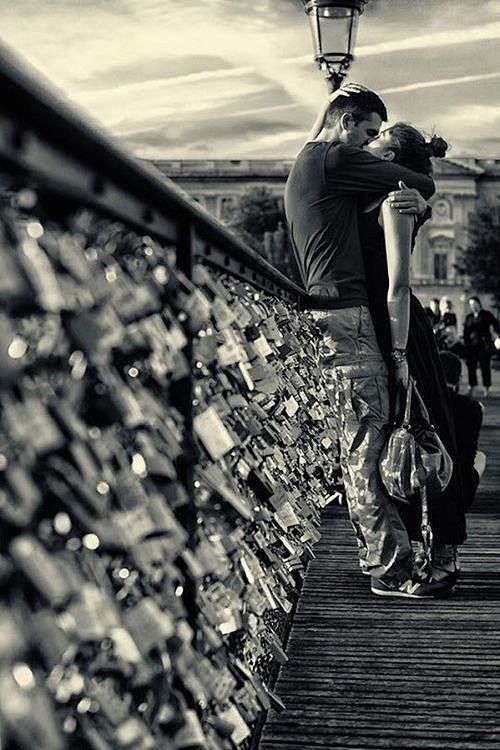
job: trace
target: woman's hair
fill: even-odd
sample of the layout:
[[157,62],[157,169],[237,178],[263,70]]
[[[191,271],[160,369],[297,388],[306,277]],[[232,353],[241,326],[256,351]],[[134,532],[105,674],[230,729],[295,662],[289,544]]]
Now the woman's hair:
[[395,161],[400,164],[416,172],[430,175],[432,172],[432,166],[431,157],[436,157],[441,158],[445,156],[448,148],[447,141],[434,134],[428,142],[421,131],[411,125],[401,122],[399,122],[389,128],[389,132],[394,139]]

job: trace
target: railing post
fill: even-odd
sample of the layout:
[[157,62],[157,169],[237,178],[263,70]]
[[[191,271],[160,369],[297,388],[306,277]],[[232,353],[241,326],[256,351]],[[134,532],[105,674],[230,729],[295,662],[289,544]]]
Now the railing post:
[[[197,514],[195,500],[194,475],[194,468],[196,461],[196,451],[193,430],[193,399],[194,395],[193,360],[193,335],[192,331],[186,331],[188,342],[184,350],[189,367],[188,374],[174,384],[176,406],[184,418],[184,440],[182,458],[178,468],[179,479],[185,489],[188,501],[185,507],[180,510],[181,521],[189,536],[188,546],[193,550],[196,542]],[[194,248],[194,226],[186,217],[178,226],[178,231],[176,249],[176,266],[188,279],[192,279]],[[185,584],[185,594],[184,599],[191,625],[194,628],[196,621],[196,582],[187,574]]]

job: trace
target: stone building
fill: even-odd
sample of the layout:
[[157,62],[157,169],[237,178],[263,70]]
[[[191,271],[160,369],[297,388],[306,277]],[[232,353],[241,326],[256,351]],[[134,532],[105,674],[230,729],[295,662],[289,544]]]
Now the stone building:
[[[436,192],[432,199],[433,216],[420,230],[413,256],[412,286],[425,306],[432,297],[449,297],[457,314],[460,328],[467,310],[467,297],[474,292],[465,278],[458,273],[456,265],[461,249],[466,245],[468,220],[478,198],[483,197],[500,204],[500,159],[457,158],[436,159],[434,173]],[[228,221],[238,197],[251,186],[266,186],[279,200],[283,199],[284,188],[293,160],[253,159],[207,160],[156,160],[151,163],[158,171],[172,179],[211,213],[224,223]],[[489,300],[484,297],[483,304],[488,307]]]

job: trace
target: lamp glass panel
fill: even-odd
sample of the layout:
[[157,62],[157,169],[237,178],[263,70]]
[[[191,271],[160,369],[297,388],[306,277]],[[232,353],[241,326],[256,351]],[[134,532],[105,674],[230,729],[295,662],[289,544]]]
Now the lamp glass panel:
[[341,7],[318,7],[318,13],[321,17],[330,18],[336,18],[351,17],[353,13],[353,9],[349,8]]
[[351,41],[351,26],[354,22],[353,11],[349,9],[339,8],[322,8],[318,18],[320,27],[321,45],[322,54],[327,58],[338,58],[350,53]]

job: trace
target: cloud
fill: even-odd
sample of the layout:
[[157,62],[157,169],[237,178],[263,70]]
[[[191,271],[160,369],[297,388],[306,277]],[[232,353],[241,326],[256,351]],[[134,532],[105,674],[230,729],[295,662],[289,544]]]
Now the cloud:
[[[442,100],[441,90],[436,89],[424,90],[411,107],[402,96],[397,106],[388,105],[391,117],[390,124],[398,120],[408,122],[420,128],[427,134],[435,132],[444,137],[451,147],[450,157],[454,158],[462,154],[490,156],[500,155],[500,109],[494,104],[476,104],[472,101],[466,101],[460,96],[461,103],[446,107]],[[468,92],[468,87],[464,84],[464,92]]]
[[16,14],[18,18],[22,17],[26,17],[26,14],[48,14],[69,12],[74,13],[76,9],[83,11],[89,10],[94,11],[104,10],[110,13],[126,16],[133,16],[133,4],[127,0],[64,0],[64,4],[59,0],[16,0],[15,7],[11,8]]
[[207,55],[191,56],[168,56],[112,65],[102,70],[96,71],[84,78],[77,79],[77,91],[97,91],[124,85],[160,80],[181,78],[188,75],[213,72],[228,68],[228,62],[221,57]]
[[484,81],[493,79],[500,78],[500,71],[490,73],[464,76],[453,78],[440,79],[428,81],[422,81],[395,87],[391,87],[384,89],[379,89],[378,93],[382,94],[395,93],[400,93],[419,90],[427,88],[442,87],[450,85],[455,85],[480,81]]
[[440,48],[452,45],[468,44],[483,41],[500,38],[500,22],[494,22],[488,24],[473,26],[466,29],[449,29],[437,33],[421,35],[403,39],[362,46],[357,49],[358,57],[383,55],[394,52],[408,51],[417,49]]
[[226,110],[229,113],[248,107],[248,101],[255,98],[263,106],[276,103],[287,103],[291,100],[283,96],[280,89],[271,81],[249,72],[245,76],[239,71],[224,70],[218,75],[193,74],[196,78],[190,77],[188,88],[177,79],[169,79],[124,85],[113,90],[88,93],[74,97],[77,104],[91,113],[98,113],[102,124],[120,134],[121,127],[128,127],[132,124],[152,125],[156,122],[179,121],[189,122],[189,118],[204,113],[209,119],[211,112],[218,109],[222,118]]
[[494,137],[490,138],[485,138],[471,139],[463,143],[461,151],[464,154],[470,154],[477,157],[491,157],[496,154],[498,159],[498,155],[500,152],[500,137]]
[[289,102],[291,103],[273,105],[240,110],[238,112],[226,114],[226,117],[232,118],[233,117],[239,117],[258,114],[261,115],[266,115],[272,112],[295,109],[301,107],[300,103],[296,102]]
[[[206,97],[203,101],[198,97],[183,101],[183,107],[177,107],[177,100],[168,104],[156,102],[147,108],[147,112],[129,110],[124,113],[119,121],[108,125],[118,137],[133,137],[137,132],[164,129],[167,124],[171,129],[175,128],[186,137],[191,120],[201,121],[205,123],[207,137],[211,137],[212,132],[217,128],[218,123],[256,118],[266,123],[275,118],[277,112],[284,111],[296,125],[304,121],[304,108],[290,98],[286,92],[271,84],[265,87],[257,87],[254,91],[248,90],[247,96],[241,97],[238,91],[231,91],[226,88],[220,89],[220,98],[216,98],[210,91],[205,92]],[[169,106],[171,111],[167,114]]]
[[150,146],[160,146],[164,144],[168,146],[175,144],[181,147],[186,143],[194,142],[204,138],[207,143],[223,142],[227,139],[232,140],[248,138],[264,135],[275,135],[290,130],[290,123],[286,121],[276,120],[263,121],[258,118],[246,117],[242,118],[234,118],[227,121],[215,120],[209,124],[204,120],[194,120],[183,126],[168,123],[159,128],[153,128],[131,133],[121,140],[139,143]]
[[[242,158],[256,155],[260,148],[273,150],[273,155],[284,157],[290,154],[289,142],[302,143],[304,139],[304,131],[287,120],[271,119],[265,121],[259,118],[246,115],[225,120],[213,120],[210,124],[203,120],[194,120],[185,125],[167,123],[161,127],[137,131],[120,138],[121,143],[132,149],[139,158],[159,158],[167,153],[176,154],[181,158],[189,158],[190,154],[202,152],[213,156],[229,158],[237,156]],[[298,149],[294,145],[293,152]]]
[[168,0],[172,5],[180,7],[191,7],[208,9],[216,18],[226,18],[231,15],[236,21],[242,20],[246,23],[253,23],[262,27],[274,27],[289,15],[293,15],[302,11],[299,0],[252,0],[251,4],[248,0]]
[[[300,0],[173,0],[18,0],[14,3],[0,3],[0,24],[3,38],[28,59],[94,119],[135,148],[153,148],[172,159],[178,154],[226,154],[236,158],[241,154],[289,156],[300,146],[325,94],[323,79],[314,69],[308,25]],[[466,136],[457,121],[449,115],[458,99],[486,107],[497,101],[500,21],[498,0],[475,0],[472,14],[470,2],[459,0],[370,0],[360,23],[357,58],[350,77],[383,92],[391,113],[431,130],[434,125],[461,149],[483,137],[492,149],[494,142],[487,120],[479,120]],[[223,138],[217,136],[217,125],[222,123]]]
[[[235,77],[240,78],[252,76],[254,72],[252,68],[231,68],[226,67],[217,70],[196,72],[172,77],[164,77],[160,79],[148,79],[135,82],[129,82],[99,91],[84,92],[79,95],[80,101],[90,103],[102,101],[114,96],[133,97],[152,90],[157,91],[190,84],[203,83],[220,79],[227,80]],[[270,85],[270,82],[266,82],[260,85]]]
[[[420,49],[439,48],[450,46],[475,43],[495,39],[500,39],[500,22],[494,22],[487,24],[470,27],[466,29],[452,29],[440,32],[390,40],[368,45],[361,45],[356,48],[356,57],[361,60],[366,57],[383,56],[391,53],[404,52]],[[311,54],[284,60],[283,63],[310,63]]]
[[444,127],[453,127],[458,125],[463,133],[467,133],[473,138],[477,137],[477,127],[481,128],[482,138],[498,138],[500,130],[500,107],[493,105],[468,103],[457,105],[451,108],[441,116],[441,122]]

